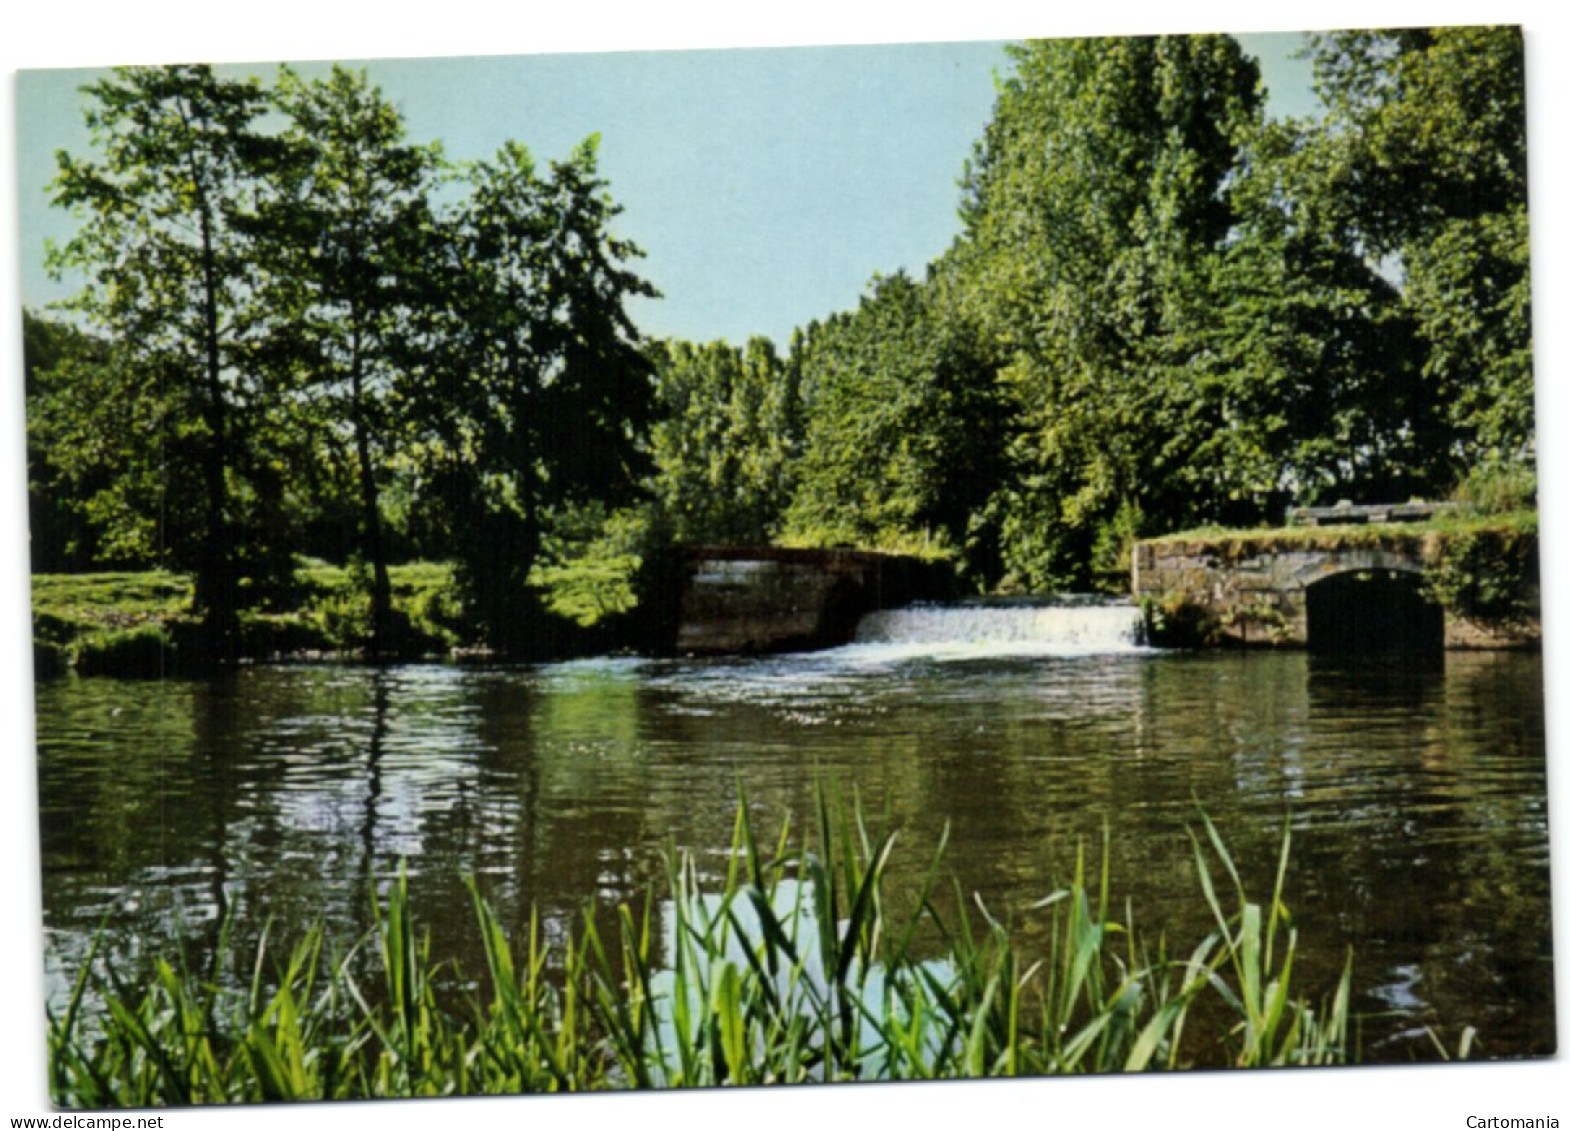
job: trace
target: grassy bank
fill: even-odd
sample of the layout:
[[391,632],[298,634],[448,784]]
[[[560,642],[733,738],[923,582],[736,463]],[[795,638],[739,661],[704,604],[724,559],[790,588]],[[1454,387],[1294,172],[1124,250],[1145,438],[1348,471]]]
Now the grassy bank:
[[1157,545],[1201,544],[1232,561],[1263,552],[1299,549],[1338,549],[1393,544],[1420,547],[1425,541],[1452,542],[1480,535],[1506,537],[1535,537],[1539,521],[1536,510],[1521,510],[1504,513],[1478,514],[1465,512],[1442,514],[1423,522],[1354,524],[1319,526],[1281,526],[1246,529],[1202,527],[1139,540]]
[[[156,675],[205,665],[198,642],[201,626],[192,609],[192,584],[189,576],[160,571],[35,575],[32,582],[35,665],[40,676],[74,670],[82,674]],[[260,660],[356,655],[369,640],[371,609],[365,579],[351,569],[310,561],[298,568],[290,588],[241,612],[239,650],[244,659]],[[605,627],[626,610],[617,583],[625,588],[626,563],[618,562],[611,567],[571,564],[543,571],[538,594],[538,642],[543,655],[569,654],[614,643]],[[484,644],[476,628],[466,617],[450,565],[418,561],[391,567],[395,655],[407,659],[446,654]]]
[[689,860],[671,865],[660,921],[622,905],[609,920],[585,916],[563,938],[534,918],[522,937],[510,938],[474,884],[474,921],[487,961],[481,972],[439,961],[422,935],[401,873],[376,900],[376,928],[353,949],[335,950],[319,927],[280,951],[267,936],[244,945],[227,929],[213,971],[193,973],[171,956],[141,985],[89,957],[68,1005],[49,1019],[50,1088],[64,1107],[110,1107],[891,1079],[957,1078],[1235,1066],[1336,1064],[1349,1060],[1351,958],[1335,985],[1304,988],[1294,981],[1300,943],[1282,898],[1290,841],[1284,838],[1273,891],[1261,902],[1247,894],[1221,838],[1207,819],[1192,833],[1200,885],[1215,927],[1203,938],[1184,942],[1140,936],[1114,912],[1108,875],[1080,864],[1070,883],[1034,907],[1052,920],[1047,943],[1026,951],[984,910],[941,915],[934,907],[941,864],[926,869],[915,914],[896,920],[884,907],[884,885],[896,842],[821,800],[815,836],[806,851],[789,851],[790,829],[760,845],[741,805],[728,877],[706,890]]
[[[161,571],[35,575],[32,582],[35,661],[41,675],[71,668],[83,673],[148,674],[181,669],[201,628],[192,610],[192,584],[189,576]],[[369,633],[370,607],[364,586],[351,570],[312,562],[298,570],[292,588],[240,614],[241,653],[248,658],[263,659],[318,653],[351,653],[362,646]],[[395,614],[403,633],[401,643],[410,654],[445,652],[460,641],[461,616],[449,566],[418,562],[391,568]]]

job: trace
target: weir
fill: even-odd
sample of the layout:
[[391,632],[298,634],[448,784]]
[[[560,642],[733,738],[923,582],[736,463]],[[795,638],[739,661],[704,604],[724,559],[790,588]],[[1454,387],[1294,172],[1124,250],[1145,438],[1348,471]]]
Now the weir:
[[693,656],[801,651],[836,647],[850,641],[861,618],[870,611],[925,600],[942,600],[953,593],[954,577],[948,564],[901,555],[843,549],[797,549],[774,547],[690,547],[680,551],[670,638],[655,648]]
[[682,551],[673,579],[670,637],[656,651],[695,656],[813,651],[850,645],[889,648],[919,654],[1087,654],[1135,650],[1145,645],[1143,617],[1135,603],[1085,595],[1066,595],[1050,598],[955,598],[955,577],[945,563],[867,551],[693,546]]
[[1143,619],[1139,609],[1130,603],[1068,597],[1060,600],[982,601],[916,605],[873,612],[860,619],[853,642],[860,645],[907,645],[962,648],[974,652],[1008,654],[1064,654],[1132,651],[1143,645]]

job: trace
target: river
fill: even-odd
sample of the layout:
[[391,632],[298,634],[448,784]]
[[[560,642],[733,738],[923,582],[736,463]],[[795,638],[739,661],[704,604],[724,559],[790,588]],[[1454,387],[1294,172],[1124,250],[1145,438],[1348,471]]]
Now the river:
[[1285,895],[1301,940],[1295,985],[1312,996],[1329,993],[1351,947],[1362,1058],[1397,1062],[1437,1057],[1428,1028],[1450,1044],[1471,1024],[1483,1057],[1545,1055],[1554,1042],[1542,663],[1535,654],[1450,653],[1428,665],[1332,660],[1301,653],[1158,653],[1086,625],[1070,631],[1067,609],[1055,630],[982,629],[979,641],[929,623],[868,625],[861,643],[823,653],[735,660],[604,659],[512,668],[457,666],[255,666],[207,680],[64,679],[40,683],[36,696],[49,993],[58,1001],[100,926],[113,961],[129,969],[178,947],[198,961],[225,913],[251,938],[266,920],[280,939],[322,920],[347,939],[371,926],[366,891],[405,864],[418,917],[431,926],[435,953],[477,969],[479,944],[463,879],[472,875],[514,927],[536,906],[555,931],[588,905],[638,899],[660,883],[669,851],[691,852],[702,874],[722,875],[743,791],[761,833],[812,827],[818,782],[855,793],[873,825],[898,830],[894,889],[914,884],[947,828],[947,870],[994,915],[1014,918],[1023,947],[1041,944],[1046,922],[1030,906],[1069,878],[1081,847],[1097,863],[1105,843],[1115,904],[1184,954],[1211,928],[1189,841],[1202,809],[1217,823],[1254,897],[1268,898],[1284,826],[1294,838]]

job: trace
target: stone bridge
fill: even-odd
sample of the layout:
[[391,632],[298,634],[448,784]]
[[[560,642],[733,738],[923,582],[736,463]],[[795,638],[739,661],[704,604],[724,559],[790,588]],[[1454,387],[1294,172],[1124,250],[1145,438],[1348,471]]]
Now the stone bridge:
[[1347,533],[1327,530],[1157,540],[1136,544],[1133,554],[1133,593],[1153,614],[1152,634],[1174,643],[1304,647],[1320,650],[1424,650],[1534,646],[1539,640],[1534,551],[1532,577],[1522,579],[1522,605],[1532,608],[1529,616],[1508,618],[1463,616],[1432,601],[1424,583],[1443,551],[1443,536],[1428,530]]

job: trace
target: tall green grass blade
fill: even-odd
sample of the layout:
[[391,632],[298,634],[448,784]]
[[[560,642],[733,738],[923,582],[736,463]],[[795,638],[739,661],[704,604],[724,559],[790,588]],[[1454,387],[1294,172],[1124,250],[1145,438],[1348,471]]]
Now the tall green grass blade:
[[1284,920],[1290,923],[1290,917],[1283,899],[1292,839],[1291,824],[1288,820],[1283,828],[1275,880],[1272,894],[1270,915],[1266,933],[1265,960],[1267,970],[1273,968],[1274,956],[1274,942],[1278,923]]
[[[914,911],[904,920],[890,914],[882,892],[894,855],[896,832],[874,835],[858,802],[846,818],[824,790],[819,793],[817,842],[795,849],[783,837],[765,858],[749,815],[737,813],[734,852],[714,891],[704,892],[694,859],[673,854],[666,866],[667,902],[616,906],[613,933],[590,911],[548,940],[537,908],[514,939],[473,880],[467,880],[482,966],[477,981],[431,955],[430,935],[418,929],[404,867],[372,898],[371,930],[341,953],[319,926],[279,952],[265,923],[235,982],[219,984],[216,962],[199,978],[184,963],[153,962],[136,993],[92,948],[49,1032],[51,1094],[66,1107],[657,1087],[1154,1069],[1201,1064],[1330,1064],[1354,1057],[1350,953],[1331,997],[1316,1010],[1298,992],[1300,940],[1283,901],[1290,839],[1285,831],[1269,907],[1249,901],[1212,822],[1193,841],[1201,894],[1216,925],[1180,962],[1135,930],[1133,907],[1111,922],[1110,844],[1104,831],[1099,872],[1092,874],[1082,848],[1069,885],[1028,908],[1046,916],[1045,937],[1026,952],[1011,913],[996,916],[955,882],[954,900],[940,913],[934,894],[947,832],[914,890]],[[1216,860],[1237,888],[1236,910],[1227,913],[1212,880]],[[1471,1053],[1476,1030],[1463,1030],[1457,1055]],[[670,916],[656,931],[656,905]]]
[[872,961],[876,949],[879,921],[875,913],[878,888],[894,842],[894,834],[889,834],[880,842],[872,853],[867,866],[860,876],[850,916],[843,934],[844,943],[839,952],[832,976],[836,983],[843,984],[860,950],[864,960],[863,969]]

